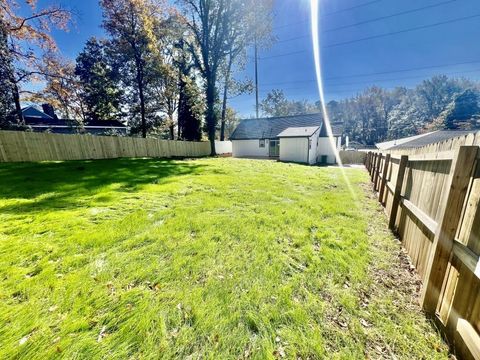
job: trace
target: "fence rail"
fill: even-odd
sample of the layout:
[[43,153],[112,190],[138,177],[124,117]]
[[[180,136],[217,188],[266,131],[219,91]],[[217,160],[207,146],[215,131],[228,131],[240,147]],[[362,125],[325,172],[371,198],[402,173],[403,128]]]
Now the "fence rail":
[[192,142],[161,140],[153,138],[116,137],[110,136],[72,135],[26,132],[7,131],[0,131],[0,162],[47,161],[93,159],[104,159],[126,157],[198,157],[210,155],[210,144],[206,142]]
[[[397,233],[423,280],[421,302],[424,310],[434,318],[440,329],[460,357],[468,359],[480,359],[480,198],[480,146],[466,145],[464,141],[454,141],[422,149],[417,149],[406,154],[392,154],[384,152],[368,152],[365,162],[379,200],[384,207],[389,220],[389,227]],[[475,136],[468,138],[472,145],[475,140]]]

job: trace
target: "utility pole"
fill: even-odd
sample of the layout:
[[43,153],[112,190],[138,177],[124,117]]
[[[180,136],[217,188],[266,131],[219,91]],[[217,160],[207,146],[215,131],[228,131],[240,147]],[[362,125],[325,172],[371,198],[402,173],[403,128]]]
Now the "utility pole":
[[256,35],[255,37],[254,51],[255,55],[255,82],[256,102],[256,117],[258,120],[259,116],[259,96],[258,77],[258,49]]

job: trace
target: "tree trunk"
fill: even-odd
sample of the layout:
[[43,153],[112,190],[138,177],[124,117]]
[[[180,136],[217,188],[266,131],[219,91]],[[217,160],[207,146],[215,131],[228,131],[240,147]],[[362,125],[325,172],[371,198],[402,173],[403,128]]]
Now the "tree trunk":
[[142,137],[145,138],[146,138],[146,126],[145,109],[145,105],[143,89],[143,84],[140,86],[139,84],[139,95],[140,101],[141,119]]
[[24,125],[25,123],[22,111],[20,100],[19,90],[16,82],[12,81],[12,90],[16,113],[18,118],[18,121],[20,125]]
[[169,126],[169,128],[170,140],[174,140],[174,127],[173,120],[171,116],[169,116],[169,118],[171,122]]
[[140,106],[141,118],[141,122],[142,138],[146,138],[147,133],[146,124],[145,106],[143,76],[143,68],[142,61],[140,57],[141,56],[136,56],[135,59],[137,71],[137,82],[139,93]]
[[215,76],[211,74],[207,77],[206,92],[206,121],[208,134],[208,138],[210,142],[211,148],[211,156],[216,156],[215,141],[216,120],[215,107],[215,91]]
[[220,141],[224,141],[225,139],[225,129],[226,113],[227,105],[228,87],[229,83],[232,64],[232,56],[230,55],[229,57],[227,69],[225,76],[225,80],[223,96],[222,109],[221,120],[221,124]]

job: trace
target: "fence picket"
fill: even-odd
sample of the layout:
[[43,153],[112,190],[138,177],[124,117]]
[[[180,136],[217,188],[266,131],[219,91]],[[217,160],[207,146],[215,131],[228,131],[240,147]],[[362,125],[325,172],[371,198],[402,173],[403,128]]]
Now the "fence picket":
[[176,156],[180,157],[189,156],[195,157],[208,156],[210,152],[210,146],[208,142],[193,142],[162,140],[151,138],[146,139],[140,138],[81,135],[73,135],[8,131],[0,131],[0,162],[29,161],[44,161],[117,158],[126,157],[169,157]]
[[454,238],[456,234],[461,216],[469,182],[472,175],[477,157],[478,147],[474,146],[461,146],[458,150],[452,163],[450,175],[448,181],[448,187],[449,191],[441,206],[441,213],[439,225],[437,229],[428,261],[425,276],[425,282],[422,292],[421,302],[425,311],[431,313],[435,312],[450,256],[452,251]]
[[386,154],[385,159],[382,176],[381,182],[379,190],[379,202],[383,204],[384,204],[384,200],[383,200],[386,187],[388,173],[390,161],[390,154]]
[[395,188],[393,196],[392,204],[389,222],[389,227],[391,230],[395,230],[395,226],[399,205],[400,207],[401,195],[402,190],[406,167],[408,162],[408,155],[402,155],[400,159],[397,177],[395,184]]

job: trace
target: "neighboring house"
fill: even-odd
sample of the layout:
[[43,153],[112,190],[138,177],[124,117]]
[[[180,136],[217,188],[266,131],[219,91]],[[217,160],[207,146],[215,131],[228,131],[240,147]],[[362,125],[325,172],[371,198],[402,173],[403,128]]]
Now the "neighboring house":
[[392,148],[392,147],[401,145],[417,139],[419,139],[429,134],[427,133],[423,133],[425,134],[416,135],[408,137],[396,139],[375,144],[376,149],[385,150]]
[[[321,114],[309,114],[292,116],[242,120],[230,137],[232,144],[232,157],[265,158],[272,158],[287,161],[311,164],[320,163],[336,164],[335,154],[330,145],[323,119]],[[339,151],[342,145],[343,124],[335,123],[331,126],[336,147]]]
[[423,134],[394,140],[380,143],[376,144],[377,149],[384,150],[394,150],[414,148],[421,147],[459,137],[479,132],[479,128],[475,130],[441,130]]
[[78,122],[74,120],[64,119],[59,119],[55,114],[51,106],[44,104],[43,106],[43,112],[34,106],[29,106],[21,110],[22,111],[26,126],[27,126],[36,132],[46,132],[66,134],[87,133],[97,135],[114,134],[127,135],[127,127],[120,122],[115,120],[95,121],[89,121],[80,126]]

